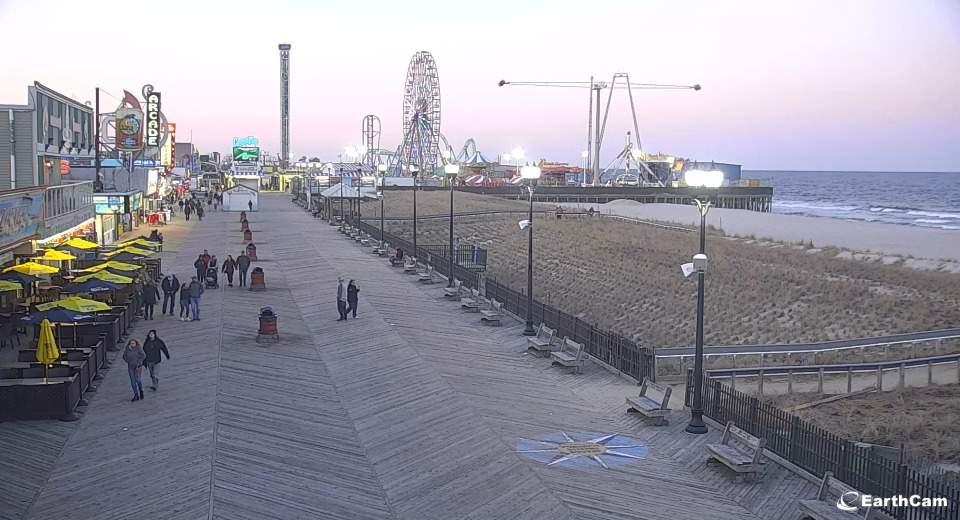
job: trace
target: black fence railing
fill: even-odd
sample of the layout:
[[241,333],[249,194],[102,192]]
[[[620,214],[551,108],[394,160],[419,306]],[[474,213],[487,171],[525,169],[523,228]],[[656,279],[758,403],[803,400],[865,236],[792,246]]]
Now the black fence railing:
[[[960,488],[940,475],[927,473],[878,453],[869,446],[840,437],[769,403],[731,388],[718,380],[705,377],[703,391],[704,414],[722,425],[731,420],[740,428],[759,438],[766,438],[766,449],[820,478],[829,470],[836,478],[864,493],[878,498],[900,496],[906,497],[943,498],[947,500],[947,507],[882,507],[883,511],[900,520],[955,520],[960,518]],[[686,405],[690,406],[692,398],[692,371],[688,371]]]
[[[617,334],[599,329],[593,325],[534,299],[533,304],[533,320],[536,325],[543,323],[556,330],[559,337],[566,336],[582,344],[589,355],[623,374],[641,382],[645,376],[655,381],[655,352]],[[518,292],[490,278],[483,280],[476,269],[471,269],[471,262],[460,263],[462,250],[465,254],[470,246],[460,246],[454,266],[454,277],[460,280],[466,287],[480,289],[483,283],[483,293],[487,298],[501,302],[506,310],[520,317],[526,318],[527,304],[526,292]],[[418,244],[417,258],[432,265],[436,272],[448,277],[448,261],[445,255],[449,247],[443,246]],[[409,255],[413,250],[413,243],[385,231],[383,239],[394,247],[399,247]],[[362,221],[359,228],[376,239],[380,236],[380,228]],[[483,265],[486,265],[486,250],[481,249]]]

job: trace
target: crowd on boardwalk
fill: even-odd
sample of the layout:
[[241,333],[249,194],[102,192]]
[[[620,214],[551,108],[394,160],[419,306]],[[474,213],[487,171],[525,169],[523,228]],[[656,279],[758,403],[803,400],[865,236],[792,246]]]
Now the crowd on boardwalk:
[[[197,321],[201,319],[200,311],[201,299],[206,290],[220,288],[220,275],[225,276],[228,287],[234,287],[234,276],[238,274],[238,286],[247,287],[247,276],[251,263],[250,257],[242,249],[236,259],[228,254],[221,265],[216,257],[205,248],[192,265],[196,270],[185,282],[175,274],[164,274],[158,287],[152,280],[138,283],[133,296],[144,320],[155,320],[155,305],[161,304],[161,316],[174,317],[179,302],[178,320],[183,321]],[[142,372],[144,366],[148,370],[151,382],[150,389],[156,391],[159,386],[159,366],[163,358],[171,358],[168,348],[155,329],[149,332],[143,344],[135,339],[128,340],[123,353],[123,360],[127,363],[130,382],[134,401],[144,399]],[[192,214],[201,222],[206,211],[219,211],[223,196],[218,193],[210,193],[205,196],[198,197],[194,194],[169,203],[169,208],[178,207],[182,211],[186,220],[190,220]],[[162,234],[155,230],[151,234],[151,239],[163,243]]]

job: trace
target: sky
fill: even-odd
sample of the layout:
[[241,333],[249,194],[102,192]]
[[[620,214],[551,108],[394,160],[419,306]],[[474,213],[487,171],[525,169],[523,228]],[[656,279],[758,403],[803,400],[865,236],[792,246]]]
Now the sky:
[[[702,84],[702,91],[637,91],[634,98],[643,149],[704,161],[734,162],[750,169],[925,171],[960,171],[960,0],[653,0],[395,1],[275,0],[270,1],[0,0],[1,104],[26,104],[27,87],[37,81],[80,101],[92,100],[99,85],[103,107],[115,108],[124,89],[137,93],[146,82],[162,92],[165,115],[178,125],[178,142],[192,137],[203,152],[229,150],[232,136],[258,136],[265,151],[280,151],[279,42],[291,43],[291,152],[333,160],[347,145],[360,144],[363,115],[378,114],[383,126],[381,148],[395,149],[401,138],[403,89],[408,63],[416,51],[430,50],[437,64],[442,100],[442,132],[456,150],[470,137],[489,159],[520,145],[529,157],[577,163],[586,147],[588,103],[587,90],[497,86],[497,81],[609,81],[614,73],[626,72],[634,83]],[[600,162],[605,166],[621,149],[632,121],[625,92],[614,94]]]

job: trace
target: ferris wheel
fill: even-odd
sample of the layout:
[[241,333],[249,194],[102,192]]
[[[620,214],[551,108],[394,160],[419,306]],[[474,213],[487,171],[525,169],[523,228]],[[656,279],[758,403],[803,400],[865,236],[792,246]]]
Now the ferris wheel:
[[433,173],[437,163],[439,150],[441,115],[441,100],[437,67],[431,54],[426,51],[419,51],[410,59],[404,87],[403,112],[403,139],[397,159],[405,174],[410,172],[409,166],[415,166],[423,173]]

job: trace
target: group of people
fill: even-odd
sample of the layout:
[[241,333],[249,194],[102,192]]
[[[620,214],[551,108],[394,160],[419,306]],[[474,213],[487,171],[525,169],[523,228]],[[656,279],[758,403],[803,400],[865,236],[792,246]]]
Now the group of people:
[[197,279],[205,281],[210,288],[215,288],[219,287],[219,275],[221,272],[226,276],[228,286],[233,287],[234,274],[239,273],[239,287],[246,287],[247,273],[250,267],[251,260],[245,251],[241,251],[239,256],[235,259],[229,254],[218,271],[218,261],[215,255],[210,255],[206,249],[198,257],[194,263],[197,274]]
[[359,289],[354,280],[351,279],[345,287],[343,277],[338,277],[337,302],[339,317],[337,321],[342,321],[347,320],[350,314],[352,313],[353,318],[357,318],[358,298]]
[[144,400],[144,394],[141,375],[144,366],[148,369],[151,380],[151,391],[157,391],[159,383],[159,365],[162,361],[161,354],[169,361],[170,357],[168,349],[164,341],[160,339],[155,329],[149,331],[142,346],[137,339],[128,340],[121,358],[127,363],[129,380],[134,394],[132,401]]
[[198,218],[201,222],[206,211],[204,207],[210,208],[214,211],[218,211],[219,207],[222,203],[222,194],[210,192],[204,197],[198,197],[194,194],[188,198],[179,200],[178,205],[183,212],[186,220],[190,220],[191,214],[196,214]]

